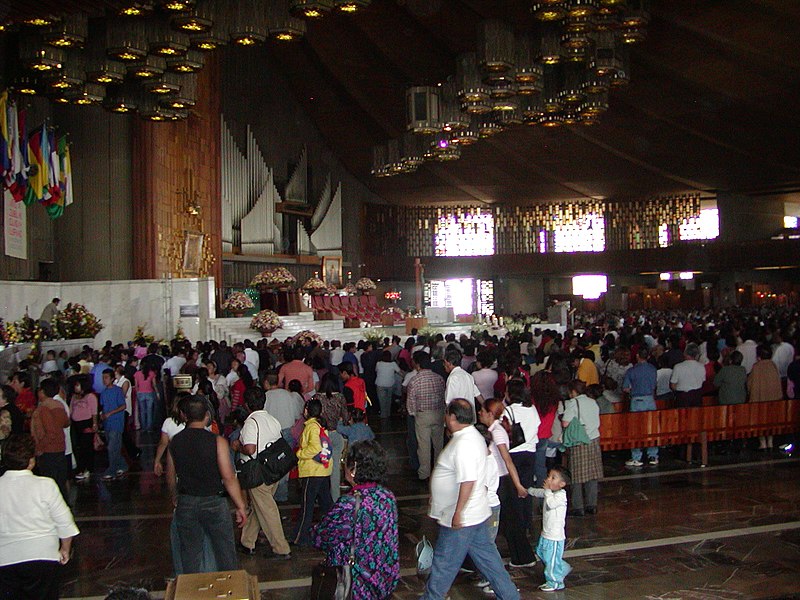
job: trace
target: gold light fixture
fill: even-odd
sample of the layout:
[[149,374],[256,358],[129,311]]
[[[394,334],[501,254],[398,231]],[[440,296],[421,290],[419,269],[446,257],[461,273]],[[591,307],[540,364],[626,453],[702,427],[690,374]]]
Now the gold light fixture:
[[80,88],[68,96],[75,105],[91,105],[101,103],[105,97],[105,88],[103,85],[91,83],[86,83]]
[[196,104],[196,88],[197,76],[193,74],[188,75],[180,75],[176,76],[181,88],[175,93],[165,98],[161,98],[161,105],[168,108],[177,109],[188,109],[192,107]]
[[547,113],[541,116],[539,120],[539,125],[549,128],[553,128],[562,126],[564,122],[564,118],[561,114],[557,113]]
[[541,34],[538,59],[542,65],[554,65],[561,62],[561,53],[562,51],[560,41],[560,26],[555,23],[543,23],[540,28]]
[[474,115],[470,119],[468,126],[463,129],[455,131],[451,134],[451,142],[461,146],[468,146],[477,142],[480,136],[479,131],[479,125],[480,123],[478,115]]
[[75,13],[77,14],[68,15],[61,21],[52,25],[49,30],[43,36],[45,41],[52,46],[60,48],[82,48],[88,35],[88,16],[84,13]]
[[448,162],[460,159],[461,152],[457,144],[453,144],[450,134],[442,132],[433,135],[433,139],[430,144],[433,150],[435,160],[441,162]]
[[402,139],[401,149],[401,161],[405,166],[408,172],[415,170],[424,163],[424,146],[423,148],[424,137],[408,131],[404,135]]
[[371,174],[376,177],[380,178],[389,176],[387,164],[387,145],[377,145],[373,147],[373,160]]
[[63,64],[65,55],[62,49],[44,45],[41,39],[38,35],[22,35],[19,41],[19,55],[20,61],[25,68],[42,73],[47,73],[60,70]]
[[149,53],[165,57],[182,56],[187,52],[190,42],[188,34],[172,30],[166,22],[160,20],[155,23],[151,23],[149,31]]
[[531,36],[527,34],[523,34],[516,37],[516,63],[515,80],[518,86],[518,94],[525,95],[539,93],[541,90],[542,67],[536,61],[537,56]]
[[199,4],[190,11],[184,14],[178,14],[172,18],[172,26],[187,33],[200,33],[209,31],[213,26],[216,19],[222,19],[222,16],[217,17],[217,13],[222,8],[213,2],[206,1]]
[[504,21],[497,19],[490,19],[480,24],[478,32],[478,61],[480,68],[487,72],[494,73],[503,73],[508,71],[514,66],[515,54],[515,37],[510,25]]
[[563,70],[563,86],[559,94],[559,98],[565,107],[573,109],[577,108],[585,98],[584,86],[586,79],[584,64],[571,62],[564,65]]
[[589,17],[595,14],[599,8],[599,0],[567,0],[567,13],[569,17],[578,18]]
[[349,13],[353,13],[358,11],[369,6],[371,0],[335,0],[335,7],[342,12]]
[[140,17],[151,13],[154,9],[153,2],[144,2],[128,1],[119,8],[118,15],[124,17]]
[[292,0],[290,7],[291,14],[299,18],[312,19],[319,19],[323,17],[333,9],[333,0]]
[[407,89],[406,94],[407,129],[413,133],[431,134],[441,130],[440,111],[439,88],[432,86],[415,86]]
[[537,97],[527,97],[523,102],[521,107],[523,122],[527,125],[538,125],[539,121],[544,114],[543,101]]
[[204,62],[204,56],[202,51],[194,50],[189,50],[185,56],[168,58],[166,61],[167,69],[173,72],[185,74],[191,73],[195,73],[202,69]]
[[149,93],[161,96],[176,94],[181,88],[181,78],[184,76],[173,73],[165,73],[160,78],[147,81],[142,84],[143,89]]
[[479,134],[481,138],[486,138],[491,137],[501,132],[502,128],[495,119],[494,117],[483,116],[479,123]]
[[449,132],[455,132],[459,130],[466,129],[469,125],[470,117],[461,111],[456,91],[456,85],[454,80],[450,77],[439,89],[440,118],[442,131]]
[[160,76],[166,71],[166,62],[164,58],[151,55],[147,55],[145,59],[128,65],[128,74],[132,77],[139,79],[152,79]]
[[559,1],[545,1],[533,4],[531,10],[535,18],[544,22],[555,22],[559,21],[565,17],[567,13],[566,7],[564,3]]
[[305,35],[307,27],[306,22],[302,19],[290,15],[289,8],[292,0],[278,0],[269,5],[269,33],[270,37],[278,41],[285,42],[297,41]]
[[37,15],[35,16],[29,17],[22,20],[23,24],[33,27],[42,28],[49,27],[55,24],[58,20],[58,18],[52,15]]
[[128,63],[142,60],[146,57],[148,50],[148,41],[144,22],[139,19],[109,19],[106,26],[106,39],[107,55],[113,59]]
[[193,8],[195,4],[195,0],[162,0],[160,4],[163,10],[170,12],[184,12],[189,10]]
[[81,51],[74,51],[65,55],[65,61],[63,67],[58,73],[48,76],[45,80],[46,85],[50,88],[56,90],[69,90],[82,86],[86,79],[85,68],[85,60]]
[[[489,88],[483,83],[477,60],[477,55],[474,53],[464,53],[457,58],[456,69],[456,76],[457,94],[462,103],[472,103],[485,102],[489,97]],[[468,111],[466,112],[479,112],[481,111]]]
[[11,80],[10,87],[17,93],[27,95],[38,95],[41,85],[38,79],[35,77],[24,75],[22,76],[18,76]]
[[268,34],[267,12],[258,0],[237,0],[234,11],[231,16],[230,40],[234,43],[244,46],[249,46],[266,41]]

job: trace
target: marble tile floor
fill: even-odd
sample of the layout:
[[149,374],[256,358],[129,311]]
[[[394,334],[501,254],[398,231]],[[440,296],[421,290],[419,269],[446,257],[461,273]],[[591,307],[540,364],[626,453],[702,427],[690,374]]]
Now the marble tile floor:
[[[606,479],[601,484],[598,516],[568,519],[568,559],[574,567],[564,592],[546,594],[536,589],[542,581],[541,567],[511,571],[525,598],[638,598],[679,599],[800,598],[800,459],[750,452],[739,455],[713,455],[709,468],[698,468],[672,457],[682,456],[678,450],[663,452],[661,466],[634,471],[624,468],[625,452],[604,454]],[[123,479],[105,484],[94,477],[91,482],[72,485],[71,502],[81,533],[75,544],[75,557],[62,573],[62,598],[101,598],[113,584],[132,584],[162,593],[172,572],[168,530],[172,511],[163,481],[151,474],[155,438],[145,434],[139,439],[143,450],[141,467]],[[427,488],[407,466],[404,421],[393,419],[383,432],[378,421],[372,426],[390,454],[390,486],[399,499],[402,580],[394,597],[401,599],[417,598],[423,585],[415,576],[413,547],[422,536],[435,537],[435,527],[427,516]],[[276,563],[259,556],[241,557],[241,566],[260,578],[263,599],[299,600],[305,597],[311,568],[322,556],[312,549],[296,549],[292,561]],[[487,597],[463,575],[451,591],[451,600]],[[295,492],[281,509],[285,530],[291,532],[297,507]],[[531,535],[538,535],[539,521],[535,517]],[[502,554],[506,551],[503,537],[497,539]]]

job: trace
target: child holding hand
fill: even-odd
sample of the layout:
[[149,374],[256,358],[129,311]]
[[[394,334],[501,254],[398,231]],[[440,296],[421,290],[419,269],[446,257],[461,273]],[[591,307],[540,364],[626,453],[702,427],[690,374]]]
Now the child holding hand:
[[567,468],[560,466],[554,466],[550,470],[542,488],[529,488],[528,492],[532,496],[544,499],[543,506],[543,525],[536,552],[544,565],[545,582],[539,589],[546,592],[556,591],[564,589],[564,579],[571,570],[570,565],[563,560],[563,555],[565,543],[565,524],[567,513],[567,495],[564,488],[570,483],[571,475]]

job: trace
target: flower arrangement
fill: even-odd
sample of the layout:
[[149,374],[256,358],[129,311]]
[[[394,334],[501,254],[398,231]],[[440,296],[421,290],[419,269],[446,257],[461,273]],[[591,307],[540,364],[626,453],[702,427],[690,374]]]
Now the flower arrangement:
[[236,313],[237,312],[243,312],[254,307],[253,301],[251,299],[245,292],[237,291],[231,293],[221,306],[225,310]]
[[396,302],[400,300],[402,295],[401,291],[391,290],[387,291],[384,295],[385,299],[391,301]]
[[326,286],[326,293],[330,295],[337,295],[339,291],[339,290],[335,285],[331,283]]
[[369,328],[364,331],[363,335],[366,340],[374,344],[378,344],[382,343],[385,336],[383,331],[376,328]]
[[362,277],[356,282],[355,286],[357,290],[362,291],[368,291],[376,289],[376,284],[370,279],[366,277]]
[[320,347],[324,341],[322,337],[314,331],[308,330],[303,330],[291,338],[291,343],[294,345],[301,342],[305,339],[308,338],[316,342]]
[[0,345],[8,345],[8,340],[7,333],[4,320],[0,317]]
[[406,312],[406,316],[416,318],[421,317],[424,315],[417,309],[416,305],[409,305],[407,308]]
[[313,276],[304,283],[302,287],[303,290],[312,293],[321,293],[326,291],[328,287],[325,282],[318,277],[317,276]]
[[181,320],[178,320],[176,332],[174,336],[173,341],[182,342],[187,339],[185,333],[184,329],[183,329]]
[[296,279],[286,267],[274,267],[265,270],[256,275],[251,282],[249,286],[261,286],[269,288],[287,287],[296,283]]
[[10,322],[6,324],[6,335],[7,343],[12,344],[16,344],[28,342],[37,342],[47,337],[42,330],[38,320],[33,319],[26,313],[24,317],[14,322]]
[[418,336],[423,336],[428,339],[432,338],[441,331],[431,326],[427,326],[419,329],[418,332]]
[[344,286],[343,291],[344,291],[346,295],[351,296],[355,295],[357,293],[357,289],[353,283],[349,282]]
[[156,341],[155,336],[151,334],[146,333],[145,329],[147,324],[139,324],[133,336],[133,340],[137,341],[141,339],[144,340],[145,344],[148,345]]
[[93,338],[105,327],[93,313],[89,312],[83,304],[75,303],[69,303],[66,307],[55,315],[51,323],[51,334],[54,339],[70,339]]
[[396,320],[403,319],[405,314],[401,308],[395,306],[391,306],[386,308],[381,311],[381,315],[392,315]]
[[250,324],[250,328],[256,330],[263,332],[272,332],[282,327],[283,324],[277,313],[269,310],[262,310],[253,317]]

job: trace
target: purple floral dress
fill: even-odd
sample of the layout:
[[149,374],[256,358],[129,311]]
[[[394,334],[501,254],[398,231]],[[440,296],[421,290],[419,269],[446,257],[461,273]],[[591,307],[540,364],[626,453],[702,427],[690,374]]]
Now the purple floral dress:
[[[355,563],[353,569],[353,597],[362,600],[383,600],[391,596],[399,580],[399,562],[398,515],[396,501],[393,493],[384,487],[376,484],[364,484],[355,487],[355,491],[359,492],[362,498],[356,526],[356,538]],[[352,495],[342,496],[312,532],[313,545],[326,553],[328,564],[337,566],[347,564],[351,546],[354,504],[355,500]]]

